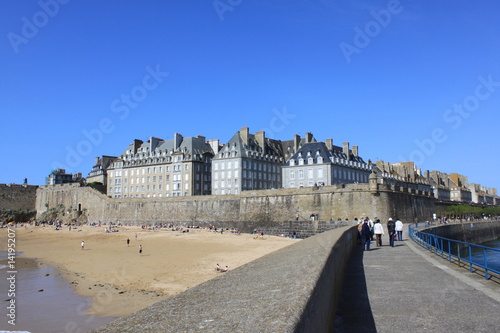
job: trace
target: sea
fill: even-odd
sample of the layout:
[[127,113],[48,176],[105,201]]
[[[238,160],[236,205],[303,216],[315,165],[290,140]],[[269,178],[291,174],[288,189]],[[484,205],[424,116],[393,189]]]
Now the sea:
[[[498,251],[490,250],[486,250],[488,261],[488,267],[497,271],[500,272],[500,237],[499,239],[479,244],[480,245],[491,248],[495,249]],[[472,255],[472,260],[479,263],[483,264],[484,260],[484,252],[482,249],[474,248]]]
[[[64,280],[58,270],[54,268],[39,265],[36,261],[17,257],[16,260],[23,261],[24,265],[16,265],[14,274],[8,266],[6,252],[0,252],[0,332],[11,331],[21,331],[35,333],[54,333],[63,332],[82,333],[99,327],[116,319],[115,317],[99,317],[86,313],[91,301],[87,298],[76,294],[71,284]],[[14,286],[10,283],[15,281]]]

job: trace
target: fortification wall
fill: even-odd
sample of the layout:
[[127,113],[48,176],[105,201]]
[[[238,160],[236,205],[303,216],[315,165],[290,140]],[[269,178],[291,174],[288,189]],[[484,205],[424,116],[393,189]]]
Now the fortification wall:
[[[36,207],[38,216],[50,208],[62,205],[65,209],[82,211],[89,222],[116,222],[142,224],[168,223],[203,226],[214,224],[219,227],[236,228],[244,232],[256,230],[277,233],[295,230],[302,231],[306,234],[314,234],[338,226],[339,220],[343,221],[366,216],[379,218],[386,221],[389,217],[400,218],[404,222],[412,222],[416,219],[423,220],[430,219],[434,210],[435,198],[416,193],[396,192],[391,188],[381,186],[377,192],[370,190],[368,184],[353,184],[345,187],[329,186],[319,188],[311,187],[307,188],[253,191],[247,191],[239,195],[178,197],[158,198],[112,199],[89,187],[81,187],[76,184],[41,186],[37,192],[37,200]],[[317,221],[310,221],[311,214],[317,215]]]
[[480,244],[486,242],[495,240],[500,238],[500,221],[485,221],[483,222],[467,223],[448,225],[434,227],[424,230],[427,232],[442,237],[475,244]]
[[29,185],[25,186],[16,184],[0,184],[0,210],[11,210],[24,211],[35,210],[36,202],[36,191],[39,186]]

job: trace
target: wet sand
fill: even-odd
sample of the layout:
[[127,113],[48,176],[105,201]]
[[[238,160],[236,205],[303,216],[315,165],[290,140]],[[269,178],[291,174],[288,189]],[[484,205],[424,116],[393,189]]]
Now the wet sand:
[[[115,319],[114,317],[100,317],[86,313],[91,303],[90,299],[75,294],[73,288],[65,281],[57,270],[44,264],[40,264],[35,260],[23,258],[16,258],[15,274],[16,278],[15,297],[8,297],[9,281],[5,278],[10,276],[6,258],[0,261],[0,305],[0,330],[8,330],[36,332],[44,333],[85,331],[97,328]],[[10,311],[7,307],[11,298],[15,299],[15,325],[8,324],[10,318],[6,316]],[[0,253],[0,258],[5,258],[7,253]]]
[[[245,234],[237,235],[226,231],[222,233],[201,229],[192,229],[188,232],[160,230],[155,232],[143,230],[139,227],[121,227],[116,233],[104,233],[105,227],[82,226],[76,230],[67,228],[57,231],[52,227],[32,227],[16,229],[16,251],[23,252],[22,257],[37,259],[41,263],[58,269],[62,277],[73,286],[76,293],[92,300],[88,311],[80,305],[79,312],[88,315],[120,317],[134,312],[167,297],[178,293],[197,285],[221,274],[214,269],[216,264],[233,269],[269,253],[298,241],[292,239],[273,236],[255,239],[254,235]],[[7,234],[6,229],[0,229],[0,250],[5,251]],[[85,249],[81,249],[81,241],[85,241]],[[143,252],[139,255],[139,245],[142,245]],[[128,247],[126,238],[131,239]]]

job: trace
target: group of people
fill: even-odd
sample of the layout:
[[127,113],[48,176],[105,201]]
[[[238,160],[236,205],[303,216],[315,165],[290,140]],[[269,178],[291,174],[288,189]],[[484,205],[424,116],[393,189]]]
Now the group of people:
[[[362,246],[363,251],[366,250],[370,251],[370,243],[373,239],[375,235],[375,238],[377,247],[382,246],[382,237],[385,233],[384,228],[379,218],[374,222],[367,217],[358,223],[358,231]],[[389,237],[389,245],[394,248],[394,240],[402,241],[403,224],[398,218],[394,222],[392,218],[389,218],[387,222],[387,229]]]

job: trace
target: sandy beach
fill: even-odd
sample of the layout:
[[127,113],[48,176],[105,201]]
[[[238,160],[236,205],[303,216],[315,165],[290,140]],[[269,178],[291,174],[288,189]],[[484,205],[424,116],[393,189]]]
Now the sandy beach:
[[[223,234],[205,229],[191,229],[187,232],[162,229],[154,232],[131,226],[117,228],[120,232],[104,233],[106,226],[99,227],[83,226],[69,231],[68,226],[57,232],[53,226],[41,227],[28,226],[28,228],[16,228],[16,252],[22,252],[22,257],[37,259],[42,264],[47,264],[58,269],[66,280],[73,285],[77,294],[92,298],[89,313],[101,316],[123,316],[134,312],[169,296],[176,294],[222,274],[214,269],[217,264],[232,269],[300,240],[273,236],[255,239],[254,235],[244,234],[238,235],[225,230]],[[0,229],[0,251],[7,251],[7,229]],[[84,249],[80,248],[83,240],[85,244]],[[143,251],[139,253],[140,244]],[[127,246],[127,238],[131,242]]]

